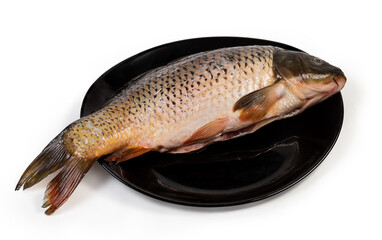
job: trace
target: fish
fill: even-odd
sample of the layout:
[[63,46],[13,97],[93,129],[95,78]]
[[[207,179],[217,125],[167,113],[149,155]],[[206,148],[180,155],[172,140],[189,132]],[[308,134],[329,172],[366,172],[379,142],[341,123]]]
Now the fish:
[[151,151],[164,152],[178,154],[196,151],[216,142],[228,140],[249,134],[274,121],[295,116],[311,106],[323,101],[341,90],[345,86],[346,78],[341,69],[332,65],[321,59],[304,52],[287,50],[279,47],[254,45],[223,48],[189,55],[139,75],[130,81],[100,109],[71,123],[50,142],[25,170],[16,186],[16,190],[29,188],[54,172],[59,172],[48,184],[44,196],[43,208],[47,208],[45,213],[50,216],[68,199],[93,164],[99,159],[117,163],[129,160]]

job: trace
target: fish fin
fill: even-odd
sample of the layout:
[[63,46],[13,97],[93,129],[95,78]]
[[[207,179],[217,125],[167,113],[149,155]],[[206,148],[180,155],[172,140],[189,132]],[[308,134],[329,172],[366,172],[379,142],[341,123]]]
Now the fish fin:
[[69,158],[69,156],[65,148],[62,143],[62,132],[57,137],[52,140],[34,160],[28,167],[24,172],[16,186],[15,190],[19,190],[22,185],[24,190],[36,184],[50,174],[61,168],[65,164]]
[[106,161],[117,162],[122,162],[139,156],[143,154],[153,150],[152,148],[134,147],[127,147],[129,148],[122,149],[115,152],[105,158]]
[[36,184],[49,175],[60,169],[62,169],[58,174],[48,185],[45,195],[43,207],[50,207],[44,212],[48,215],[50,215],[66,201],[79,183],[85,174],[90,168],[92,166],[96,159],[82,159],[74,156],[67,151],[64,145],[63,136],[64,130],[46,146],[43,150],[28,167],[24,172],[16,186],[15,190],[19,190],[23,185],[23,189],[26,189]]
[[84,176],[88,171],[95,161],[96,160],[90,160],[80,159],[76,157],[71,157],[67,162],[63,168],[54,179],[49,183],[45,192],[44,202],[42,206],[44,208],[48,208],[45,212],[45,214],[50,215],[54,212],[68,199]]
[[273,105],[285,95],[285,89],[282,83],[279,82],[256,91],[250,93],[244,96],[237,101],[233,107],[233,111],[242,110],[239,119],[243,121],[247,121],[256,122],[262,119],[266,116],[267,113]]
[[221,133],[226,128],[229,119],[227,117],[225,118],[220,118],[209,123],[200,128],[196,131],[188,138],[182,143],[184,144],[188,144],[197,142],[210,139],[216,136]]

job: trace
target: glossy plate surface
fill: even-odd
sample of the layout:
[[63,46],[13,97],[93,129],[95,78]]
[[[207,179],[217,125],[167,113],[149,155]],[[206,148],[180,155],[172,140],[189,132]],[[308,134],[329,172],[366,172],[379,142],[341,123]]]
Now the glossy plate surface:
[[[274,122],[252,134],[228,141],[213,144],[198,152],[189,154],[168,154],[152,152],[122,163],[114,164],[99,159],[100,164],[112,175],[123,183],[141,192],[153,197],[170,202],[187,205],[212,207],[236,205],[260,200],[274,195],[294,185],[315,169],[324,159],[330,151],[337,139],[342,125],[343,117],[343,101],[339,92],[324,102],[309,109],[295,117]],[[284,44],[264,40],[232,37],[213,37],[185,40],[167,44],[147,50],[123,61],[106,72],[91,86],[84,99],[81,111],[81,116],[89,114],[98,109],[126,83],[134,77],[146,71],[166,64],[172,60],[198,52],[225,47],[251,45],[271,45],[293,50],[300,50]]]

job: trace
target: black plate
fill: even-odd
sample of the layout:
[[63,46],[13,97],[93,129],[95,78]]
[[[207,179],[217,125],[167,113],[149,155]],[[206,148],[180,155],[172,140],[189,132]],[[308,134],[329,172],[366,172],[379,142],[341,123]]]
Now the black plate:
[[[119,164],[113,164],[102,160],[98,161],[110,174],[125,184],[147,195],[170,202],[187,205],[207,207],[236,205],[259,200],[269,197],[291,187],[312,172],[325,158],[335,143],[341,129],[343,118],[343,104],[341,95],[338,93],[324,102],[309,109],[300,115],[292,118],[274,122],[252,134],[231,140],[214,144],[196,153],[186,154],[168,154],[152,152]],[[198,52],[225,47],[251,45],[271,45],[293,50],[300,50],[284,44],[264,40],[232,37],[214,37],[193,39],[175,42],[159,46],[140,53],[121,62],[102,75],[89,89],[84,99],[81,111],[81,116],[87,115],[98,109],[127,82],[134,77],[146,71],[166,64],[175,59]]]

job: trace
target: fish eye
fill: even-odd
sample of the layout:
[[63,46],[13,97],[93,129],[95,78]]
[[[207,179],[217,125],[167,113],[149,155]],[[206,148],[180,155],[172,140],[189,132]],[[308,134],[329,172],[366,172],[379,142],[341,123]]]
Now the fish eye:
[[313,59],[312,57],[312,62],[317,65],[321,65],[323,62],[324,61],[316,57],[314,57]]

